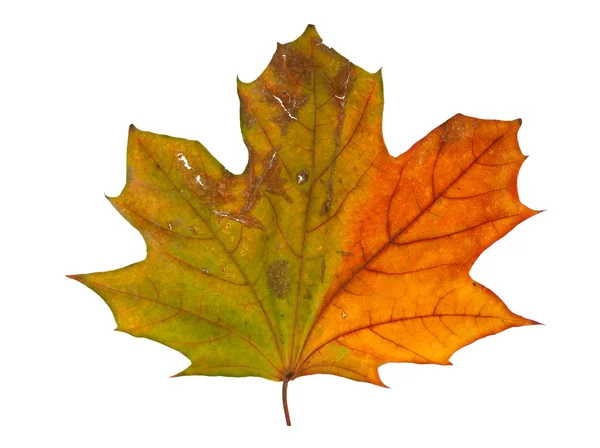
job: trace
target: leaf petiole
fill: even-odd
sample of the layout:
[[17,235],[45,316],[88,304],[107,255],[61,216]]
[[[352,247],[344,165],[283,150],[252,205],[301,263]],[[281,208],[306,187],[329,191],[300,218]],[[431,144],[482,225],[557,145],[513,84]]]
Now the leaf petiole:
[[283,405],[286,422],[287,426],[291,426],[291,422],[287,401],[287,390],[289,379],[288,381],[287,379],[283,381],[282,396]]

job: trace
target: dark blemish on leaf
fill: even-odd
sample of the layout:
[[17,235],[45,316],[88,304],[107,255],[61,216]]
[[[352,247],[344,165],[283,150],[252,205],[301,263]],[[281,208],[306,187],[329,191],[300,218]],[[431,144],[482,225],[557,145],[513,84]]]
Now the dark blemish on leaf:
[[337,251],[336,252],[343,257],[347,257],[355,255],[354,254],[353,252]]
[[304,297],[305,299],[310,300],[312,298],[312,294],[310,290],[307,288],[305,288],[305,292]]
[[[213,208],[219,206],[235,201],[236,197],[231,192],[235,191],[234,186],[237,181],[236,176],[229,172],[225,171],[217,178],[213,177],[188,160],[184,153],[180,152],[175,155],[180,173],[184,179],[187,187],[193,193],[195,198],[204,206]],[[183,189],[179,190],[183,193]]]
[[247,146],[249,159],[247,168],[248,172],[248,185],[244,196],[246,197],[245,204],[241,210],[241,214],[245,215],[250,209],[252,209],[260,197],[259,187],[262,180],[256,176],[256,166],[258,162],[257,154],[254,148],[248,140],[244,138],[244,142]]
[[[280,107],[275,115],[271,117],[272,121],[280,126],[281,135],[286,136],[289,125],[294,121],[298,121],[298,110],[309,101],[310,97],[306,95],[303,95],[296,98],[292,96],[286,91],[284,91],[285,95],[281,95],[281,97],[273,93],[272,96]],[[287,96],[288,100],[284,100]]]
[[268,286],[276,297],[280,299],[286,298],[290,291],[289,274],[289,270],[290,262],[282,259],[278,259],[270,263],[267,270],[268,282]]
[[343,66],[340,62],[340,67],[334,76],[330,77],[324,73],[323,76],[323,85],[329,94],[335,97],[338,101],[333,103],[343,108],[347,98],[348,92],[352,90],[355,75],[352,71],[350,62],[346,59],[342,57],[345,63]]
[[284,314],[280,314],[280,317],[283,318],[284,318],[285,315]]
[[297,184],[300,185],[301,185],[307,182],[309,178],[309,173],[307,169],[303,169],[299,171],[296,176]]
[[187,228],[194,234],[203,233],[203,228],[197,225],[191,225]]
[[476,282],[472,282],[472,284],[475,288],[477,285],[477,283]]
[[331,205],[333,196],[333,183],[331,177],[330,177],[327,182],[327,188],[325,201],[323,203],[320,211],[320,215],[323,216],[327,216],[329,213],[331,209]]
[[[275,148],[267,154],[260,154],[254,150],[250,144],[246,141],[249,151],[249,180],[247,190],[245,194],[246,198],[246,203],[242,209],[242,214],[245,214],[255,206],[260,196],[260,190],[263,189],[269,193],[284,197],[288,203],[293,203],[293,199],[287,194],[285,186],[286,182],[281,173],[283,166],[277,155],[281,148],[281,145]],[[256,170],[260,166],[264,167],[262,172],[257,175]]]
[[310,96],[300,93],[296,94],[286,89],[276,89],[269,86],[265,86],[263,91],[264,101],[274,107],[276,112],[271,116],[271,120],[280,126],[281,135],[286,135],[289,125],[293,122],[298,120],[298,110],[303,106],[308,103]]
[[[248,216],[241,214],[236,213],[232,213],[216,210],[212,210],[213,214],[219,217],[238,222],[244,226],[259,229],[264,231],[265,229],[260,221],[254,217]],[[228,229],[231,225],[229,222],[224,226]]]
[[241,117],[241,121],[245,124],[246,128],[251,130],[256,121],[255,115],[251,112],[246,103],[247,99],[240,97],[241,110],[240,113]]
[[313,64],[309,55],[305,54],[289,44],[278,44],[277,49],[269,66],[269,70],[275,79],[270,84],[263,79],[259,79],[257,86],[264,94],[262,100],[274,107],[275,113],[270,119],[279,126],[282,135],[286,135],[290,124],[299,120],[298,110],[310,101],[310,95],[306,93],[312,83]]
[[309,58],[289,44],[279,44],[270,65],[273,69],[280,81],[291,86],[302,84],[306,86],[310,84],[312,73],[312,64]]

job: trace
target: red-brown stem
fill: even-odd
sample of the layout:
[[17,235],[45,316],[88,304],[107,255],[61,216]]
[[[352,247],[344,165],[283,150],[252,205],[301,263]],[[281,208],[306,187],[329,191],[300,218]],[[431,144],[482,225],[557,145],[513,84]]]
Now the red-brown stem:
[[282,395],[283,405],[285,416],[287,426],[291,426],[291,421],[288,408],[287,399],[287,389],[289,380],[284,380],[283,383]]

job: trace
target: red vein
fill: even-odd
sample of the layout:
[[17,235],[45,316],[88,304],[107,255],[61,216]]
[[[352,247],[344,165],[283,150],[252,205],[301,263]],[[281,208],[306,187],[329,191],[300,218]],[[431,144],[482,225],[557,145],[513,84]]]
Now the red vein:
[[359,185],[363,178],[368,172],[375,162],[375,158],[369,166],[365,171],[359,178],[356,183],[351,189],[347,191],[342,201],[334,213],[329,216],[323,221],[319,224],[312,228],[307,230],[308,233],[315,231],[324,225],[332,219],[336,217],[343,207],[343,206],[350,195],[355,189],[359,187]]
[[149,223],[159,228],[165,232],[176,235],[183,238],[194,239],[204,241],[209,241],[214,240],[214,237],[203,237],[205,238],[195,236],[187,235],[181,233],[167,228],[148,218],[126,206],[122,204],[118,204],[118,207],[126,210],[132,214]]
[[[442,195],[456,183],[466,172],[502,138],[506,134],[502,134],[497,138],[476,158],[463,170],[461,172],[454,181],[449,184],[438,196],[433,198],[426,208],[418,213],[406,226],[398,231],[388,242],[384,244],[358,269],[345,281],[319,313],[313,323],[309,331],[303,346],[299,360],[302,359],[302,354],[316,324],[339,294],[356,276],[360,272],[372,261],[381,254],[384,250],[388,248],[393,241],[395,239],[402,234],[414,224],[423,215],[424,211],[429,209],[437,200]],[[295,370],[298,370],[314,352],[312,352],[302,362],[297,364]]]
[[[267,141],[269,144],[272,150],[275,150],[276,148],[272,142],[265,128],[261,122],[258,116],[252,107],[249,100],[245,98],[246,105],[249,109],[251,113],[254,117]],[[282,165],[288,176],[292,181],[293,184],[294,178],[287,167],[283,159],[280,156],[279,161]]]
[[335,161],[343,152],[352,141],[355,135],[361,124],[364,117],[376,85],[378,81],[374,81],[369,94],[366,100],[365,105],[357,123],[351,135],[340,151],[338,152],[332,160],[315,179],[315,181],[319,179],[328,171],[331,166]]
[[449,263],[447,264],[441,264],[433,266],[423,268],[410,271],[400,272],[389,272],[383,271],[376,269],[370,269],[363,266],[363,271],[373,273],[379,275],[387,275],[391,276],[398,275],[398,276],[402,275],[406,275],[413,274],[442,267],[460,266],[466,263]]
[[396,246],[402,246],[422,242],[437,240],[445,237],[449,237],[475,229],[483,226],[487,224],[492,224],[493,226],[495,222],[523,215],[519,213],[517,214],[513,214],[498,218],[494,219],[475,225],[468,227],[464,229],[441,235],[432,237],[424,238],[419,239],[406,242],[399,243],[392,240],[389,244]]
[[[207,368],[197,369],[198,372],[209,372],[221,369],[243,369],[251,371],[249,372],[260,371],[266,373],[269,377],[274,378],[278,381],[281,379],[275,375],[274,375],[266,370],[254,367],[250,367],[242,365],[224,365],[220,366]],[[191,367],[195,366],[193,363]]]
[[[476,319],[480,318],[495,319],[506,321],[512,321],[516,322],[520,320],[516,319],[512,319],[503,317],[484,315],[460,314],[438,314],[436,315],[421,315],[394,319],[374,324],[371,324],[353,329],[328,340],[320,345],[310,353],[298,367],[296,370],[298,373],[302,371],[301,367],[315,354],[328,344],[350,334],[356,333],[363,330],[368,330],[372,331],[373,328],[394,323],[420,319],[435,318],[450,317],[471,317]],[[417,355],[425,359],[428,359],[418,354]],[[297,373],[294,377],[298,377]],[[307,368],[313,368],[313,366]]]
[[148,155],[170,183],[175,187],[183,199],[210,231],[221,246],[224,252],[242,275],[246,282],[248,287],[252,292],[256,299],[266,319],[275,342],[277,350],[279,354],[280,360],[283,366],[283,358],[281,352],[280,346],[270,319],[253,286],[249,282],[239,263],[229,254],[222,241],[215,233],[204,218],[187,198],[183,194],[171,178],[167,174],[144,145],[143,145],[139,139],[137,141],[140,146]]
[[181,314],[182,310],[177,310],[174,314],[167,316],[167,317],[157,321],[137,326],[136,327],[124,328],[123,331],[130,332],[146,328],[163,323]]
[[261,189],[263,195],[271,207],[272,208],[275,222],[277,228],[284,240],[287,246],[290,250],[292,254],[299,258],[300,258],[300,255],[296,253],[296,252],[292,247],[289,242],[284,232],[279,223],[278,217],[277,214],[276,209],[270,198],[268,196],[265,191]]
[[[358,371],[349,368],[336,365],[332,364],[321,364],[319,365],[315,365],[311,366],[308,368],[298,372],[299,373],[306,372],[310,369],[320,369],[329,367],[342,370],[348,371],[353,373],[368,380],[368,382],[374,383],[374,381],[366,375],[363,374]],[[296,378],[300,375],[296,374],[292,379]]]
[[228,332],[225,333],[221,335],[206,339],[202,340],[192,341],[186,341],[168,340],[162,342],[164,343],[175,344],[194,345],[198,345],[200,344],[213,342],[224,338],[230,335],[232,333],[228,331]]
[[427,362],[434,363],[432,360],[406,347],[387,337],[386,337],[372,329],[371,327],[367,328],[367,329],[376,335],[385,340],[395,345],[401,349],[402,349],[411,353],[414,355],[427,361]]
[[473,198],[484,196],[491,193],[507,190],[508,188],[509,187],[504,187],[502,188],[494,189],[481,193],[468,196],[440,196],[442,197],[449,200],[474,199]]
[[102,288],[115,292],[130,296],[175,309],[176,310],[189,314],[197,318],[236,334],[251,346],[270,363],[277,372],[280,373],[280,371],[265,353],[248,338],[236,330],[213,321],[199,314],[193,312],[182,308],[182,303],[180,307],[154,299],[137,294],[121,290],[96,282],[86,280],[85,282],[96,286]]

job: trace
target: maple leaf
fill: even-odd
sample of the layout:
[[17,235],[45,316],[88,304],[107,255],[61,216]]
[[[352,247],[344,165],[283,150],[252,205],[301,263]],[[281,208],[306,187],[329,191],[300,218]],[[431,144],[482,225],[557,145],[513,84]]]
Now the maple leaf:
[[127,182],[122,194],[108,200],[145,237],[147,259],[115,271],[72,276],[99,294],[111,308],[120,331],[157,341],[184,354],[192,364],[178,375],[256,376],[283,382],[284,409],[288,425],[287,382],[306,375],[326,373],[383,386],[377,368],[388,362],[448,364],[453,352],[481,338],[509,328],[537,323],[512,313],[494,293],[469,277],[470,267],[484,250],[524,220],[537,213],[519,202],[516,177],[524,159],[516,140],[520,121],[481,120],[457,114],[398,157],[389,156],[382,137],[383,94],[381,72],[370,74],[325,45],[312,25],[296,41],[278,46],[272,61],[258,79],[250,83],[238,82],[242,133],[249,152],[249,163],[241,176],[228,172],[200,143],[151,133],[130,127],[127,156]]

